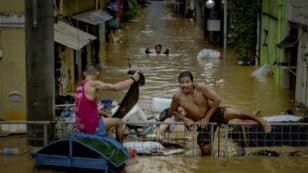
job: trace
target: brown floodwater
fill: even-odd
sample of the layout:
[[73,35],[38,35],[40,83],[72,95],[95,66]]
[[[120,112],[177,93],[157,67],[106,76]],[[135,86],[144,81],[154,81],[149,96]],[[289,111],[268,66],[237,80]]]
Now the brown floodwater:
[[[106,82],[116,82],[127,78],[128,62],[135,68],[143,72],[146,78],[146,85],[141,87],[139,100],[138,104],[144,109],[148,109],[153,97],[161,97],[170,98],[175,92],[178,85],[177,77],[180,71],[185,70],[190,70],[193,74],[196,81],[203,82],[214,88],[222,98],[222,104],[237,108],[243,108],[249,111],[260,109],[263,116],[275,115],[279,114],[289,108],[295,110],[294,104],[290,97],[289,89],[283,89],[276,85],[270,77],[262,80],[253,79],[250,75],[257,67],[251,66],[241,66],[237,64],[237,55],[229,48],[227,56],[216,59],[202,58],[197,58],[197,55],[202,48],[214,48],[203,40],[203,32],[192,20],[176,15],[172,4],[168,2],[154,1],[148,8],[144,8],[140,16],[128,24],[124,25],[121,31],[123,38],[120,42],[106,44],[104,56],[101,61],[101,79]],[[163,173],[176,173],[180,172],[193,173],[213,172],[218,173],[226,172],[230,173],[263,172],[279,173],[306,172],[308,157],[281,157],[277,158],[259,157],[235,157],[225,158],[177,155],[170,156],[139,156],[129,164],[120,172],[129,173],[137,173],[141,172],[150,173],[162,172]],[[26,147],[21,149],[26,153],[16,156],[8,156],[0,155],[0,173],[6,173],[33,172],[33,162]],[[157,44],[161,44],[163,49],[167,48],[171,51],[169,56],[146,56],[144,52],[147,47],[152,48]],[[119,101],[124,96],[126,91],[120,92],[106,92],[100,92],[100,98],[107,98]],[[18,138],[20,141],[14,139],[10,143],[22,146],[25,136]],[[43,169],[38,172],[63,172],[65,172],[60,170]],[[223,49],[217,49],[223,55]],[[0,138],[3,142],[6,138]]]
[[[223,49],[215,49],[221,52],[221,58],[197,58],[199,51],[204,48],[212,48],[213,46],[205,43],[203,36],[203,31],[191,20],[175,14],[173,3],[153,1],[149,7],[144,9],[140,17],[136,18],[130,23],[124,26],[121,32],[124,36],[121,43],[110,44],[106,45],[106,57],[102,59],[101,79],[106,82],[116,82],[127,78],[128,62],[135,68],[143,72],[146,78],[146,85],[141,88],[139,103],[143,108],[151,102],[153,97],[163,97],[170,98],[175,92],[178,85],[178,75],[181,70],[189,70],[193,73],[194,77],[197,82],[204,82],[216,90],[223,100],[222,104],[238,108],[244,108],[251,112],[259,108],[264,116],[279,114],[289,108],[294,110],[294,105],[288,89],[284,89],[276,85],[271,77],[261,80],[252,78],[251,73],[258,68],[254,66],[241,66],[237,64],[237,56],[230,48],[227,52],[227,56],[224,58]],[[163,49],[167,48],[171,51],[169,56],[147,56],[144,52],[146,48],[153,48],[157,44],[161,44]],[[109,98],[120,101],[126,91],[116,93],[114,92],[102,92],[101,96],[105,98]]]
[[[222,57],[217,59],[201,58],[197,58],[199,51],[204,48],[214,48],[215,46],[210,45],[205,42],[203,36],[203,31],[191,20],[175,14],[173,5],[167,2],[153,2],[149,7],[144,9],[140,16],[128,24],[123,27],[122,32],[124,38],[122,43],[106,45],[106,57],[105,64],[102,65],[102,80],[113,82],[128,78],[124,73],[127,71],[128,63],[145,74],[146,80],[146,85],[141,87],[140,96],[138,104],[145,109],[150,108],[151,102],[153,97],[161,97],[170,98],[175,92],[178,85],[178,75],[181,70],[190,70],[193,74],[196,81],[203,82],[214,88],[222,98],[222,104],[250,111],[260,109],[263,116],[277,115],[289,108],[296,111],[294,104],[290,96],[291,94],[288,89],[284,89],[276,85],[271,77],[264,79],[255,79],[251,77],[251,73],[258,68],[254,66],[241,66],[237,64],[237,60],[238,56],[229,48],[225,57],[223,49],[215,48],[221,52]],[[138,157],[137,163],[127,166],[124,172],[130,173],[141,172],[165,172],[163,173],[192,172],[198,173],[205,172],[274,172],[302,172],[308,167],[305,163],[308,159],[303,157],[299,158],[294,157],[288,158],[228,158],[198,157],[187,157],[179,155],[180,156],[158,157],[160,156],[144,157]],[[167,48],[171,51],[169,56],[147,56],[144,52],[146,48],[153,48],[157,44],[161,44],[163,49]],[[125,93],[103,92],[102,96],[111,98],[120,101]]]

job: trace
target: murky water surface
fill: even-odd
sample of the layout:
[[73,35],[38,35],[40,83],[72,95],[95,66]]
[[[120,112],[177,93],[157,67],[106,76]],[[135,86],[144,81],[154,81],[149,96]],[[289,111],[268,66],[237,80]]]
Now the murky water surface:
[[[203,37],[203,31],[192,21],[175,14],[173,6],[169,3],[159,2],[154,2],[147,8],[145,8],[141,16],[125,26],[122,31],[125,39],[122,44],[109,44],[106,48],[106,58],[103,62],[101,79],[107,82],[113,82],[128,78],[125,73],[128,68],[128,63],[145,74],[146,78],[146,85],[142,87],[139,102],[140,106],[150,103],[153,97],[165,97],[170,98],[175,92],[178,85],[178,75],[181,70],[190,70],[193,74],[196,81],[205,83],[214,88],[223,99],[223,105],[227,105],[238,108],[244,108],[250,111],[257,109],[261,109],[264,116],[277,114],[289,108],[293,108],[293,104],[291,103],[288,90],[277,87],[271,79],[261,80],[253,79],[250,74],[257,69],[253,66],[241,66],[237,64],[237,55],[230,50],[228,50],[227,58],[223,58],[223,49],[215,49],[221,52],[221,58],[217,59],[203,58],[197,58],[199,51],[204,48],[209,48],[214,47],[205,43]],[[146,48],[153,48],[157,44],[161,44],[163,49],[167,48],[171,51],[169,56],[147,56],[144,52]],[[104,92],[100,95],[117,100],[121,100],[125,93]]]
[[[197,58],[198,52],[203,48],[213,47],[204,43],[202,31],[190,20],[177,15],[173,13],[174,9],[172,4],[164,2],[153,2],[149,7],[144,9],[141,16],[122,28],[122,33],[124,37],[123,43],[109,44],[106,45],[106,56],[102,61],[101,79],[106,82],[116,82],[127,78],[128,63],[144,73],[146,77],[146,85],[141,88],[139,103],[143,108],[149,108],[153,97],[163,97],[170,98],[175,92],[178,85],[177,77],[180,71],[184,70],[188,70],[192,71],[196,81],[204,82],[217,91],[223,100],[222,104],[231,106],[237,108],[244,108],[249,111],[253,111],[260,108],[263,116],[275,115],[289,108],[295,109],[290,99],[288,90],[277,87],[270,78],[262,81],[251,78],[250,75],[256,68],[252,66],[246,67],[237,65],[236,60],[237,56],[230,50],[228,50],[228,55],[224,58],[215,59]],[[202,157],[198,156],[194,157],[188,157],[181,155],[174,155],[165,157],[159,156],[144,157],[138,156],[134,163],[129,164],[122,172],[131,173],[147,172],[148,173],[154,172],[173,173],[183,172],[188,173],[193,172],[197,173],[210,172],[234,172],[238,173],[257,172],[285,173],[296,172],[306,172],[308,159],[306,157],[256,158],[224,158]],[[0,172],[19,172],[32,172],[33,166],[33,160],[31,160],[29,154],[24,154],[17,156],[0,156]],[[157,44],[161,44],[163,49],[167,48],[171,51],[169,56],[146,56],[144,52],[147,47],[152,48]],[[100,96],[120,101],[126,91],[121,92],[101,92]],[[63,172],[46,169],[39,172]],[[223,54],[223,50],[217,49],[219,51]]]

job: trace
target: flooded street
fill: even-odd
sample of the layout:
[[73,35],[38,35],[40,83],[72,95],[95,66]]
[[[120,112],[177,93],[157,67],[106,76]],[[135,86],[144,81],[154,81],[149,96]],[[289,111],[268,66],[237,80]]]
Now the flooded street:
[[[178,85],[178,75],[181,70],[190,70],[193,74],[196,81],[204,82],[217,91],[222,96],[222,104],[238,108],[243,108],[249,111],[260,109],[263,116],[276,115],[289,109],[295,110],[294,104],[290,100],[290,94],[288,90],[275,86],[274,82],[269,78],[265,80],[259,80],[253,79],[250,75],[256,68],[253,66],[241,66],[237,64],[237,56],[230,49],[226,58],[223,58],[223,49],[218,49],[221,53],[221,58],[217,59],[198,59],[197,55],[201,49],[208,48],[203,39],[203,31],[192,21],[175,14],[173,5],[165,2],[152,2],[149,7],[144,9],[141,17],[134,20],[123,28],[123,32],[125,39],[122,44],[109,44],[106,49],[106,62],[103,66],[101,80],[113,82],[127,78],[125,73],[128,67],[128,62],[137,69],[142,71],[146,77],[146,85],[141,88],[140,96],[138,104],[144,109],[148,109],[153,97],[161,97],[170,98],[175,92]],[[212,172],[236,172],[238,173],[251,171],[254,172],[279,172],[284,173],[291,172],[301,172],[307,169],[306,162],[308,158],[241,158],[223,159],[208,157],[188,157],[180,156],[161,157],[157,156],[149,157],[138,157],[138,162],[131,166],[127,166],[124,172],[130,173],[145,172],[165,172],[163,173],[192,172],[200,173],[205,171]],[[167,48],[171,51],[169,56],[147,56],[144,52],[146,48],[153,48],[157,44],[161,44],[163,48]],[[105,97],[114,99],[123,97],[125,93],[117,93],[107,92],[101,94]],[[224,82],[219,84],[219,80]]]
[[[254,66],[241,66],[237,64],[237,55],[232,52],[232,50],[228,50],[227,58],[223,58],[223,49],[218,49],[221,53],[221,58],[217,59],[201,58],[197,58],[197,55],[202,48],[214,47],[205,43],[203,37],[203,31],[191,20],[175,14],[173,4],[165,2],[154,2],[144,9],[141,16],[123,27],[122,32],[124,36],[123,43],[115,44],[109,43],[106,48],[106,58],[102,67],[101,78],[103,81],[114,82],[127,78],[126,72],[128,68],[128,63],[145,74],[146,80],[146,85],[141,88],[139,103],[142,107],[148,107],[144,105],[151,103],[153,97],[163,97],[170,98],[174,94],[178,84],[178,75],[181,70],[190,70],[193,74],[196,81],[205,83],[215,89],[222,98],[222,104],[238,108],[244,108],[250,111],[260,109],[263,116],[279,114],[289,108],[294,108],[289,96],[289,91],[276,86],[270,78],[265,81],[260,81],[253,78],[249,75],[256,69]],[[161,44],[163,49],[167,48],[171,51],[169,56],[147,56],[144,52],[146,48],[153,48],[157,44]],[[125,93],[116,93],[108,92],[102,94],[102,96],[120,101]],[[223,82],[215,82],[219,80]]]
[[[164,173],[202,173],[206,172],[219,173],[245,173],[249,172],[254,173],[266,172],[273,173],[297,173],[306,172],[308,158],[296,158],[292,157],[272,158],[264,158],[260,157],[256,158],[243,158],[239,157],[235,158],[224,158],[202,157],[199,156],[195,157],[187,157],[174,155],[172,156],[149,156],[145,157],[138,156],[137,163],[129,164],[121,171],[116,171],[122,173],[138,173],[142,172],[147,173],[155,173],[159,172]],[[33,169],[33,161],[28,154],[24,154],[16,159],[16,156],[0,156],[1,166],[0,170],[4,173],[31,173],[35,172]],[[36,171],[42,173],[54,173],[77,172],[93,172],[88,170],[77,170],[65,171],[62,169],[56,169],[44,168]]]
[[[213,46],[206,44],[203,38],[203,31],[191,20],[175,14],[173,4],[169,2],[153,1],[148,7],[143,9],[141,16],[126,24],[122,27],[123,40],[119,43],[107,43],[105,49],[105,56],[102,60],[100,78],[106,82],[116,82],[128,78],[126,74],[129,64],[134,68],[144,73],[146,80],[146,85],[140,88],[140,97],[138,103],[144,110],[151,108],[152,97],[159,97],[170,98],[175,92],[178,86],[178,75],[181,70],[190,70],[193,74],[196,82],[203,82],[215,89],[222,99],[222,105],[226,105],[251,111],[251,112],[260,108],[262,116],[267,116],[276,115],[289,109],[296,111],[294,104],[290,97],[289,89],[283,89],[278,86],[269,78],[265,80],[256,80],[249,75],[257,68],[253,66],[241,66],[237,64],[237,55],[230,50],[225,58],[222,49],[215,49],[221,52],[221,57],[217,59],[197,58],[199,51],[204,48],[213,48]],[[308,157],[281,157],[277,158],[259,157],[236,157],[228,158],[204,157],[198,156],[190,157],[182,155],[173,155],[169,156],[137,156],[135,162],[127,165],[121,173],[155,173],[159,172],[164,173],[201,173],[205,172],[218,173],[230,173],[265,172],[276,173],[305,172],[308,167],[307,165]],[[33,162],[28,153],[17,156],[8,156],[0,155],[0,173],[33,172]],[[146,48],[153,48],[157,44],[161,44],[163,49],[168,48],[170,52],[169,56],[158,56],[146,55],[144,52]],[[107,98],[115,100],[119,102],[124,96],[126,91],[120,92],[108,92],[100,92],[100,99]],[[46,169],[37,171],[46,173],[65,172],[61,170],[52,170]]]
[[130,167],[131,166],[126,167],[127,172],[135,172],[133,173],[141,172],[154,173],[158,172],[167,173],[175,173],[179,172],[188,173],[201,173],[205,172],[220,173],[241,173],[250,172],[255,173],[268,172],[273,173],[304,172],[308,168],[305,164],[307,159],[274,158],[275,159],[267,158],[241,158],[223,159],[208,157],[203,157],[185,158],[174,156],[169,157],[159,157],[145,158],[139,159],[139,165]]

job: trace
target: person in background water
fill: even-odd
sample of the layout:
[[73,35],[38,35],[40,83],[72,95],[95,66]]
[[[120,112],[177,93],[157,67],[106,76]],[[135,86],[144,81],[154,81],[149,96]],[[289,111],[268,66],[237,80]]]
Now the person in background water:
[[94,65],[87,65],[83,74],[85,76],[85,80],[80,83],[76,90],[75,106],[76,106],[75,112],[76,114],[76,126],[79,131],[91,134],[99,134],[99,129],[100,123],[103,123],[106,130],[107,129],[116,128],[116,139],[122,144],[124,139],[123,132],[123,124],[121,119],[115,118],[111,118],[99,117],[98,108],[97,94],[98,90],[106,90],[117,91],[121,90],[130,86],[135,82],[139,80],[140,76],[138,72],[136,72],[130,77],[132,78],[113,84],[109,83],[105,83],[97,79],[99,73],[97,69]]
[[[156,46],[155,44],[154,50],[155,48],[155,53],[156,55],[160,55],[162,52],[162,48],[161,44],[157,44]],[[146,48],[145,53],[148,54],[152,53],[152,51],[148,48]],[[163,54],[168,55],[169,53],[169,49],[165,49],[163,52]]]
[[161,44],[157,44],[155,47],[155,53],[157,54],[161,54],[162,48]]
[[[194,122],[199,122],[200,124],[197,128],[198,134],[197,138],[197,142],[201,151],[202,155],[208,155],[210,152],[210,143],[211,138],[209,129],[207,127],[209,122],[216,122],[217,124],[226,123],[230,120],[235,119],[247,119],[256,121],[264,130],[268,134],[271,130],[271,125],[261,118],[253,114],[248,113],[242,110],[232,109],[234,108],[224,107],[220,106],[221,100],[215,91],[211,89],[203,83],[194,83],[192,73],[189,71],[184,71],[179,74],[178,80],[179,82],[179,91],[173,95],[170,110],[172,114],[176,116],[180,119],[185,122],[188,127],[192,126]],[[178,108],[179,106],[183,107],[185,111],[179,112]],[[218,126],[214,126],[214,133],[217,127]],[[186,112],[186,116],[182,115]]]

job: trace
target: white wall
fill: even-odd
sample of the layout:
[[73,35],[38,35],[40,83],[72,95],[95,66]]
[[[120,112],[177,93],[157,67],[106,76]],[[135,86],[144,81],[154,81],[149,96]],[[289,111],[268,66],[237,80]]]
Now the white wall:
[[308,107],[308,53],[308,1],[306,0],[289,0],[287,1],[288,5],[288,11],[287,15],[288,19],[289,22],[299,24],[298,43],[298,51],[297,64],[296,81],[296,85],[295,98],[296,102],[303,104],[307,109]]
[[304,104],[306,107],[307,109],[308,107],[308,33],[307,29],[306,31],[302,28],[300,28],[299,31],[299,43],[298,48],[297,67],[297,72],[296,85],[296,89],[295,98],[296,102]]
[[308,25],[308,1],[306,0],[288,0],[288,20],[292,22],[301,24],[306,25]]

